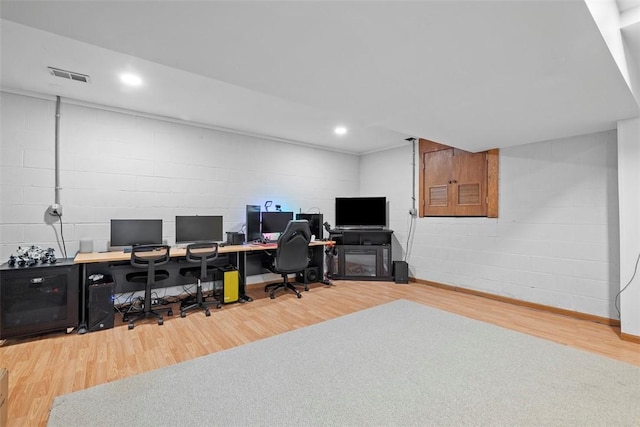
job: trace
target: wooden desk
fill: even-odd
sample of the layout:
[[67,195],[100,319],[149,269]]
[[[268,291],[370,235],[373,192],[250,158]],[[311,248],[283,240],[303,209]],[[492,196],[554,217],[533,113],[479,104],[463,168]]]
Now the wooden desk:
[[[88,272],[87,274],[88,267],[97,264],[106,264],[105,270],[109,269],[111,263],[122,263],[130,260],[131,256],[130,252],[118,251],[113,251],[109,252],[78,253],[74,259],[74,264],[79,264],[81,268],[80,277],[80,284],[82,291],[81,301],[82,317],[78,331],[80,334],[87,333],[86,320],[86,311],[85,300]],[[222,255],[235,255],[235,265],[238,269],[240,280],[239,298],[240,302],[249,302],[253,300],[246,293],[246,267],[247,263],[246,258],[247,253],[272,250],[277,250],[277,243],[271,244],[254,244],[220,246],[217,252]],[[333,244],[331,241],[316,241],[310,242],[309,246],[320,251],[315,251],[311,262],[319,267],[321,278],[324,274],[324,251],[320,250],[323,246]],[[170,250],[170,257],[177,261],[186,256],[186,247],[172,247]]]
[[[111,251],[107,252],[78,253],[74,259],[74,263],[78,264],[109,262],[126,261],[130,260],[130,252],[118,251]],[[257,251],[274,250],[278,247],[276,243],[260,244],[232,245],[223,246],[218,248],[218,254],[224,254],[250,252]],[[186,247],[172,247],[170,250],[170,258],[186,257]],[[326,241],[314,241],[309,244],[310,247],[322,246],[332,244],[334,242]]]

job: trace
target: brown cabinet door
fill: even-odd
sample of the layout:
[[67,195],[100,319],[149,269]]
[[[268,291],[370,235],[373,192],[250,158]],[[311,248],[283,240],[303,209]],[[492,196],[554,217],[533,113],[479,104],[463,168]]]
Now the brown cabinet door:
[[453,215],[458,216],[487,216],[486,196],[487,176],[487,164],[486,153],[472,153],[462,152],[455,150],[453,155],[451,191],[452,196]]
[[423,216],[446,216],[451,215],[451,203],[450,186],[453,157],[453,149],[448,149],[431,152],[423,153],[423,165],[424,169],[423,180],[424,197]]
[[487,166],[486,153],[471,153],[453,148],[423,153],[423,164],[424,168],[423,177],[423,216],[486,216],[487,212],[486,196],[487,184]]

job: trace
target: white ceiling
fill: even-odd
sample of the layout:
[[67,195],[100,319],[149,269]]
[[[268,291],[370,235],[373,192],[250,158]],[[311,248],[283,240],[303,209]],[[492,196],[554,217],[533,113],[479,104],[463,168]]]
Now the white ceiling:
[[[279,1],[54,1],[0,1],[1,25],[1,83],[4,90],[32,92],[168,117],[352,153],[366,153],[404,144],[407,137],[425,138],[472,151],[510,146],[615,128],[616,120],[639,116],[638,106],[583,1]],[[85,84],[54,77],[47,71],[47,65],[90,75],[91,83]],[[116,75],[125,69],[140,74],[145,82],[141,88],[123,88]],[[348,135],[336,137],[331,130],[339,124],[349,127]]]

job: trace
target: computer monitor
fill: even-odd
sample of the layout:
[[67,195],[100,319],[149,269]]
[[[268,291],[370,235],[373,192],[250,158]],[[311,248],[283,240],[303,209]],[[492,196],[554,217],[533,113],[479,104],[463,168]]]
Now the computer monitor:
[[293,212],[284,212],[277,211],[273,212],[263,212],[262,214],[261,229],[263,234],[276,233],[282,233],[285,229],[289,221],[293,220]]
[[163,244],[162,233],[162,219],[112,219],[110,229],[110,247],[125,247],[146,244]]
[[176,244],[182,244],[200,241],[213,241],[218,242],[223,240],[223,216],[175,216],[175,236]]
[[246,205],[246,241],[248,242],[255,241],[261,239],[260,222],[260,213],[261,209],[260,205]]
[[386,203],[386,197],[336,197],[335,202],[335,215],[336,227],[373,228],[383,228],[387,226]]

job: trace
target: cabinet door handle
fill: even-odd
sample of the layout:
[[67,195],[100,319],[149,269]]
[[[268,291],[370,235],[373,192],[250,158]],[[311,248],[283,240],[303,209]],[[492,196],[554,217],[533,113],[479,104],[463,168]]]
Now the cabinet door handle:
[[43,284],[45,280],[44,277],[40,277],[38,278],[34,278],[30,279],[30,287],[38,287]]

